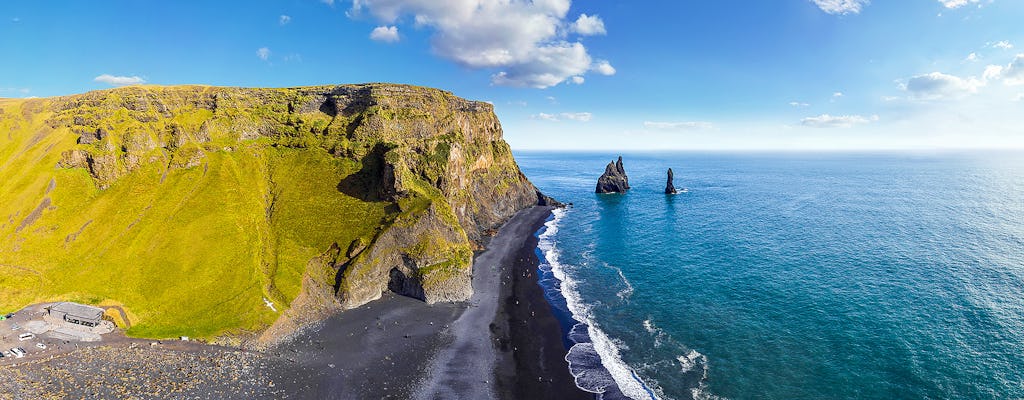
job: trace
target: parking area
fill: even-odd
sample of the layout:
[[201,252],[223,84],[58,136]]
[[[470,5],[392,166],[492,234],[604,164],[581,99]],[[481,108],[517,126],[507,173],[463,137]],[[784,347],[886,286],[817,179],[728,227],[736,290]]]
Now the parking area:
[[53,319],[43,319],[47,316],[49,304],[40,304],[30,306],[15,312],[2,311],[0,323],[0,365],[9,365],[21,361],[39,358],[58,353],[76,349],[83,345],[101,342],[103,339],[101,335],[68,326],[53,323]]

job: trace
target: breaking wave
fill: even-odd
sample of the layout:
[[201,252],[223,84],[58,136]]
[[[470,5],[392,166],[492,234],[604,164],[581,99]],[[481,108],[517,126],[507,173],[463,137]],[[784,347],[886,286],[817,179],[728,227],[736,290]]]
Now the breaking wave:
[[[557,279],[560,291],[573,318],[578,322],[570,333],[569,338],[574,343],[565,358],[580,389],[597,394],[600,399],[645,399],[660,400],[653,390],[647,386],[621,358],[620,354],[621,344],[617,343],[604,332],[594,320],[590,307],[583,303],[577,289],[577,283],[565,272],[565,266],[559,263],[559,252],[556,247],[553,238],[558,231],[558,224],[564,217],[566,210],[557,209],[553,211],[554,217],[545,224],[545,230],[540,234],[538,247],[544,257],[542,268],[547,267]],[[629,285],[619,270],[620,277]],[[626,286],[630,293],[632,286]]]

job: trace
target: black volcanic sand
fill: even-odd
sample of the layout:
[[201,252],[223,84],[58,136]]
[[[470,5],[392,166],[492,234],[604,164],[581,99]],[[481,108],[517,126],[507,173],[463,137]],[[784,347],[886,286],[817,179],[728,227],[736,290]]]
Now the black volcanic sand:
[[306,370],[320,371],[314,374],[297,373],[277,380],[292,387],[294,395],[311,398],[363,399],[395,398],[458,399],[496,398],[513,399],[593,399],[593,395],[577,389],[564,358],[566,352],[560,327],[537,281],[536,232],[550,215],[550,207],[536,207],[519,213],[506,223],[474,262],[474,295],[468,304],[426,304],[420,301],[390,294],[361,308],[343,312],[327,320],[320,327],[273,351]]
[[[388,293],[383,298],[356,309],[345,311],[326,320],[316,329],[304,333],[290,342],[269,352],[292,361],[300,368],[294,371],[282,371],[282,381],[292,392],[302,398],[333,399],[405,399],[411,396],[432,355],[449,340],[443,333],[463,310],[464,306],[451,304],[428,305],[421,301]],[[309,370],[317,371],[313,374],[305,373]]]
[[506,223],[474,262],[474,296],[469,303],[428,305],[420,300],[389,294],[362,307],[339,313],[282,345],[262,353],[185,342],[155,342],[128,338],[44,358],[0,366],[0,399],[73,398],[211,398],[226,399],[283,398],[308,399],[452,399],[591,399],[595,396],[577,389],[567,367],[561,329],[537,281],[536,232],[550,215],[550,207],[536,207],[519,213]]
[[[511,266],[503,266],[502,270],[511,280],[511,285],[502,285],[501,302],[495,323],[500,349],[506,360],[498,368],[498,391],[503,398],[520,399],[594,399],[595,395],[581,390],[574,385],[574,378],[570,375],[565,356],[567,352],[563,339],[562,327],[555,317],[539,283],[537,270],[539,262],[536,252],[538,238],[531,234],[515,254]],[[543,219],[535,221],[530,232],[536,232],[543,226],[548,214]]]

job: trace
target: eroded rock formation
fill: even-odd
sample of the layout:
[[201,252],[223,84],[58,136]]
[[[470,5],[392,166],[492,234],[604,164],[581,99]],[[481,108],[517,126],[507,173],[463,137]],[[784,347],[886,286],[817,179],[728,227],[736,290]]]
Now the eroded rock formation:
[[617,160],[609,163],[606,167],[605,172],[599,177],[596,189],[596,193],[624,193],[630,189],[627,176],[623,166],[622,156],[619,156]]
[[667,182],[665,190],[665,194],[676,194],[677,190],[674,186],[673,180],[674,178],[673,170],[670,167],[667,172]]

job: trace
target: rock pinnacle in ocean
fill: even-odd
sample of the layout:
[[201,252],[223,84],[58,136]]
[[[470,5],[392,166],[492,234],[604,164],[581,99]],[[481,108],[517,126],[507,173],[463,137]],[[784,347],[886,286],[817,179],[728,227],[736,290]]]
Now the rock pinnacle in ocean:
[[673,172],[671,168],[669,168],[667,172],[667,184],[665,190],[665,194],[676,194],[677,192],[676,188],[674,187],[673,180],[674,177]]
[[596,188],[596,193],[625,193],[630,187],[628,183],[628,178],[624,170],[623,164],[621,155],[616,162],[610,162],[606,167],[605,171],[598,180]]

